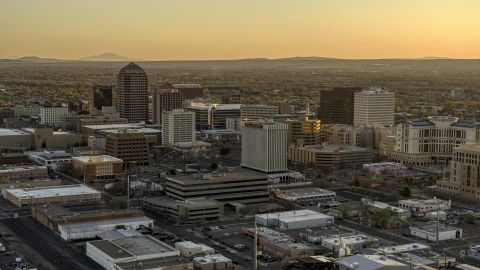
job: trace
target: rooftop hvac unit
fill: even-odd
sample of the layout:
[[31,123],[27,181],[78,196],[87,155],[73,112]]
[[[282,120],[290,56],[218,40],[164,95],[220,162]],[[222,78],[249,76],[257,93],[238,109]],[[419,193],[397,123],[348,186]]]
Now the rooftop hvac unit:
[[355,262],[351,264],[354,266],[352,267],[356,268],[360,266],[361,265],[357,262]]
[[118,254],[123,254],[123,250],[118,250]]
[[165,249],[161,249],[160,252],[161,253],[165,253]]
[[143,263],[141,262],[139,262],[138,265],[139,267],[143,267]]

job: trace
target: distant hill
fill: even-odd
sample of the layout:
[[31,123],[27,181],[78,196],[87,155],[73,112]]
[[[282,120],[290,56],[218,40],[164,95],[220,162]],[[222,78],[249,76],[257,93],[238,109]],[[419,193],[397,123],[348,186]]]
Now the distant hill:
[[320,57],[314,56],[306,57],[302,57],[298,56],[296,57],[283,58],[273,59],[270,60],[274,60],[308,60],[345,60],[343,59],[338,58]]
[[117,55],[112,53],[104,53],[104,54],[85,57],[78,59],[80,61],[141,61],[141,59],[134,59],[122,56]]
[[42,58],[35,56],[25,56],[20,58],[14,59],[0,59],[0,61],[9,62],[49,62],[62,61],[66,61],[64,60],[55,59],[49,58]]

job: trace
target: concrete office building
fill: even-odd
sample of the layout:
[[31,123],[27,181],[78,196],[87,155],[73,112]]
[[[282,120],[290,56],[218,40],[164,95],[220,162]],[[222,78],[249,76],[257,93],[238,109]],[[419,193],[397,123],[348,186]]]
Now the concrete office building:
[[295,111],[295,106],[287,102],[267,102],[267,105],[276,106],[278,107],[280,116],[281,115],[293,115]]
[[182,107],[183,95],[176,89],[157,89],[153,96],[153,122],[157,124],[162,124],[162,115],[164,111],[171,111],[175,109],[181,109]]
[[145,136],[150,147],[161,144],[162,137],[162,133],[161,131],[157,129],[147,128],[137,128],[125,129],[119,128],[121,129],[107,129],[98,131],[99,134],[105,136],[106,138],[109,134],[122,133],[143,133]]
[[134,129],[138,130],[147,128],[148,129],[155,129],[159,132],[161,132],[161,125],[152,124],[136,123],[128,123],[126,124],[98,124],[82,126],[82,134],[84,134],[84,136],[91,136],[103,132],[101,131],[112,130],[130,130]]
[[16,178],[33,178],[31,179],[38,178],[48,177],[48,170],[46,166],[22,165],[24,166],[10,166],[6,167],[2,166],[0,169],[0,178],[1,182],[7,182],[11,180],[9,179]]
[[442,211],[451,209],[451,201],[447,201],[439,199],[430,199],[426,200],[412,199],[406,200],[398,200],[398,207],[410,210],[413,213],[417,215],[435,211]]
[[446,164],[452,159],[453,148],[461,145],[472,144],[476,144],[480,139],[480,123],[459,123],[457,117],[443,116],[432,116],[425,122],[402,121],[395,125],[397,141],[395,149],[391,154],[391,160],[409,165]]
[[261,104],[242,104],[241,103],[240,108],[241,119],[248,120],[259,120],[265,118],[269,118],[274,115],[278,115],[278,106],[274,106]]
[[195,142],[195,113],[187,111],[183,109],[175,109],[171,111],[162,111],[162,145],[173,145],[174,143],[187,142]]
[[294,162],[305,164],[313,164],[319,167],[330,167],[334,168],[350,167],[354,165],[359,166],[363,164],[371,163],[373,158],[372,149],[370,148],[365,148],[341,145],[308,145],[310,146],[296,147],[290,147],[288,150],[288,159]]
[[379,87],[372,87],[370,90],[354,93],[354,125],[393,125],[394,123],[395,94],[387,91]]
[[321,134],[321,141],[328,144],[345,145],[368,148],[379,149],[383,138],[393,135],[395,128],[381,125],[360,126],[342,125],[322,125],[320,132]]
[[68,115],[68,107],[60,106],[45,106],[40,108],[41,121],[39,122],[42,124],[47,124],[60,125],[61,123],[61,116]]
[[13,118],[15,115],[15,113],[13,109],[6,107],[4,108],[0,108],[0,121],[2,121],[6,118]]
[[281,230],[302,229],[309,227],[319,227],[334,224],[334,217],[320,213],[315,211],[307,210],[298,210],[294,211],[281,212],[270,214],[259,214],[255,215],[255,220],[259,225],[263,226],[272,227],[278,227],[279,225]]
[[148,120],[148,78],[146,72],[140,67],[132,62],[120,70],[120,71],[117,77],[116,102],[116,106],[121,118],[126,118],[131,123],[137,123]]
[[114,102],[114,98],[112,86],[108,85],[95,85],[91,91],[90,94],[90,102],[92,106],[92,108],[96,108],[98,110],[102,110],[103,105],[104,106],[115,106]]
[[71,162],[72,155],[63,151],[49,151],[43,150],[45,151],[39,151],[25,152],[25,154],[29,157],[29,161],[30,161],[38,165],[45,166],[50,168],[54,165],[58,164]]
[[229,118],[240,118],[241,114],[241,112],[240,108],[241,104],[213,104],[209,112],[210,114],[210,120],[211,120],[210,124],[211,124],[213,129],[226,129],[226,119]]
[[184,242],[179,242],[175,243],[175,248],[179,251],[181,256],[188,258],[192,258],[193,256],[201,253],[205,253],[209,255],[213,255],[215,251],[214,249],[206,245],[201,243],[197,244],[190,241],[186,241]]
[[101,201],[101,192],[100,192],[85,185],[61,185],[63,186],[49,187],[40,187],[25,189],[6,189],[3,193],[4,197],[13,204],[19,207],[23,207],[31,205],[45,204],[70,203],[94,201]]
[[185,199],[183,202],[176,199],[168,198],[162,198],[156,197],[156,198],[143,199],[142,208],[152,211],[164,217],[165,219],[178,224],[185,224],[199,222],[207,220],[216,220],[224,215],[224,204],[218,201],[206,198],[201,198]]
[[288,125],[269,121],[260,121],[256,122],[248,121],[246,122],[242,122],[242,143],[241,166],[268,173],[287,171],[287,135]]
[[239,170],[239,171],[211,174],[205,174],[181,175],[177,176],[171,175],[166,179],[166,194],[170,197],[179,200],[187,200],[197,198],[206,198],[223,202],[236,202],[246,204],[269,202],[268,185],[268,175],[262,173],[246,170]]
[[278,122],[288,124],[287,141],[288,144],[303,145],[317,145],[321,143],[321,124],[320,120],[310,119],[306,115],[304,116],[299,116],[296,120],[295,118],[283,120],[278,120]]
[[466,200],[478,202],[480,201],[480,178],[479,174],[480,170],[480,145],[476,144],[470,145],[460,145],[457,147],[453,148],[452,160],[450,163],[450,176],[449,180],[437,180],[436,192],[449,196],[452,196]]
[[336,196],[336,192],[318,188],[306,188],[304,189],[297,189],[281,190],[277,189],[275,192],[275,197],[283,199],[290,201],[297,202],[309,202],[323,200],[334,200]]
[[106,141],[105,154],[123,160],[124,168],[128,165],[133,164],[139,166],[146,166],[150,165],[150,158],[149,145],[146,137],[144,133],[139,132],[135,132],[123,131],[125,132],[112,133],[106,136]]
[[183,99],[185,100],[198,98],[202,98],[204,89],[203,88],[200,84],[172,84],[173,88],[174,87],[183,95]]
[[123,160],[111,156],[105,155],[99,155],[97,156],[86,156],[72,157],[72,163],[73,169],[83,172],[83,176],[84,180],[88,181],[92,181],[108,179],[116,179],[125,178],[125,174],[122,172],[123,166]]
[[320,103],[319,107],[317,111],[317,119],[321,120],[322,124],[341,124],[354,125],[354,105],[355,93],[360,92],[362,87],[334,87],[333,90],[322,90],[320,93]]

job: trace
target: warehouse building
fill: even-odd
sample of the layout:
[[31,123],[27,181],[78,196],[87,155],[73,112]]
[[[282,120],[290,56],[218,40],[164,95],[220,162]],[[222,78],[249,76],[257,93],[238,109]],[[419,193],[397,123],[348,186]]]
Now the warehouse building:
[[154,269],[175,270],[179,269],[186,270],[193,270],[193,264],[186,259],[180,256],[178,251],[166,244],[150,236],[130,238],[111,240],[103,240],[87,242],[86,255],[108,270],[128,270],[139,269],[143,270],[150,269]]
[[[428,241],[437,241],[437,224],[429,224],[421,226],[414,227],[410,227],[411,235],[416,236],[420,238],[425,239]],[[438,232],[439,237],[439,241],[442,241],[454,239],[458,239],[462,237],[462,229],[446,225],[440,224]]]
[[7,189],[2,192],[4,197],[13,204],[19,207],[23,207],[31,205],[46,204],[71,203],[94,201],[100,201],[102,196],[100,192],[85,185],[81,184],[79,185],[71,185],[48,187],[41,187],[25,189]]
[[270,214],[260,214],[255,216],[255,219],[259,225],[263,226],[272,227],[280,227],[281,230],[302,229],[309,227],[319,227],[334,224],[334,217],[317,212],[309,210],[298,210],[296,211],[292,211],[282,212]]

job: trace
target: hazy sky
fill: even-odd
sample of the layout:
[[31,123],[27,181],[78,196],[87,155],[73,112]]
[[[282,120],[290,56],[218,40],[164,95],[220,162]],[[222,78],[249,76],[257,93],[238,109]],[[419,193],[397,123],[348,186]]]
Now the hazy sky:
[[125,1],[89,0],[74,1],[67,0],[47,1],[0,0],[0,57],[7,57],[31,55],[65,59],[73,59],[110,52],[128,57],[155,60],[190,59],[229,59],[262,57],[273,58],[300,56],[318,56],[344,58],[371,58],[445,56],[455,58],[480,58],[480,1],[476,0],[303,0],[181,0],[160,1],[132,0]]

